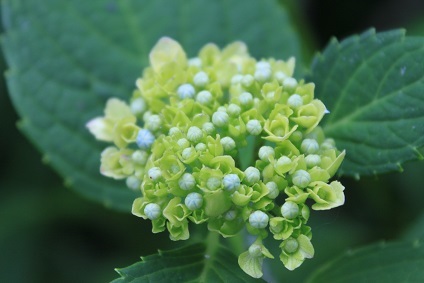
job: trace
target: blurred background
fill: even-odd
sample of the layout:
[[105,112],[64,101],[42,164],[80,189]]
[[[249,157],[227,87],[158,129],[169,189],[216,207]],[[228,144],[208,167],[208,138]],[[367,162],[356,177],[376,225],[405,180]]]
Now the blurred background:
[[[127,266],[139,260],[139,256],[154,253],[158,248],[165,249],[173,245],[166,232],[152,237],[150,224],[131,215],[111,211],[98,204],[86,200],[64,186],[60,177],[49,167],[43,164],[41,155],[17,129],[18,117],[11,104],[3,77],[0,83],[0,271],[0,282],[106,282],[118,277],[113,268]],[[307,273],[326,260],[351,248],[376,241],[398,239],[424,233],[420,225],[412,225],[418,220],[423,220],[424,178],[424,162],[413,162],[405,165],[403,172],[362,179],[358,181],[347,179],[341,180],[346,188],[346,205],[328,212],[315,213],[310,217],[314,235],[313,241],[316,251],[316,259],[308,261],[296,271],[289,272],[280,267],[281,275],[289,282],[301,282]],[[288,7],[308,44],[304,51],[311,59],[314,51],[324,48],[331,36],[342,38],[351,34],[361,32],[370,27],[374,27],[379,31],[396,28],[407,28],[409,35],[424,35],[424,0],[351,0],[347,1],[327,0],[280,1]],[[2,57],[0,64],[2,71],[8,70]],[[272,264],[279,264],[276,259]]]

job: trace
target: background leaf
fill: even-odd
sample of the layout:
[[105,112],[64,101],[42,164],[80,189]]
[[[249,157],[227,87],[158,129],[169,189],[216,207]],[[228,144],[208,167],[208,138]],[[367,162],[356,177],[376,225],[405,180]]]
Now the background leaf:
[[246,274],[239,268],[236,257],[227,249],[222,246],[215,247],[212,252],[208,251],[204,243],[198,243],[192,245],[170,251],[159,251],[159,253],[145,257],[142,257],[142,261],[134,264],[126,268],[116,270],[123,277],[112,282],[114,283],[147,282],[214,282],[218,283],[223,282],[265,282],[262,280],[252,278]]
[[363,282],[383,282],[387,283],[410,282],[421,282],[424,277],[424,247],[423,242],[418,240],[413,242],[400,242],[375,244],[371,246],[349,252],[319,269],[313,274],[307,282],[311,283],[330,282],[334,283]]
[[157,40],[164,35],[172,36],[181,43],[192,57],[204,43],[215,42],[221,46],[235,40],[243,40],[249,45],[251,53],[256,57],[271,56],[285,59],[292,55],[300,57],[298,38],[283,7],[273,0],[263,1],[259,6],[256,0],[247,0],[241,5],[239,1],[176,0],[140,1],[97,0],[87,1],[77,0],[67,1],[47,0],[41,5],[37,0],[4,0],[2,8],[2,19],[6,34],[3,40],[4,52],[10,69],[7,73],[7,84],[14,104],[21,117],[20,128],[44,154],[44,160],[52,165],[66,180],[66,184],[87,197],[101,202],[108,207],[128,211],[136,194],[126,189],[122,183],[109,180],[99,174],[99,154],[105,145],[95,141],[85,128],[85,123],[90,119],[101,114],[107,99],[112,96],[127,99],[134,88],[134,82],[146,65],[148,52]]
[[377,174],[395,170],[401,170],[401,163],[410,160],[423,158],[418,149],[424,145],[424,69],[424,37],[406,37],[401,29],[377,34],[374,30],[370,30],[358,36],[352,36],[338,43],[335,39],[331,41],[322,54],[317,55],[312,65],[312,71],[311,80],[316,83],[316,94],[326,105],[331,112],[324,121],[324,130],[329,137],[333,137],[336,141],[338,148],[347,150],[346,158],[342,167],[342,173],[353,176]]

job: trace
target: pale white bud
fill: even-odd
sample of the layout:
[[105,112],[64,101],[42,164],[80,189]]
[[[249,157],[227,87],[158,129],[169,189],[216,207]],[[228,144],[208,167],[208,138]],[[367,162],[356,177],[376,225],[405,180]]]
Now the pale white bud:
[[148,176],[151,180],[155,182],[156,181],[157,181],[162,177],[162,173],[160,168],[158,167],[153,167],[149,169],[147,175],[148,173]]
[[249,222],[252,227],[260,229],[267,227],[269,219],[269,216],[265,213],[261,211],[257,210],[258,211],[254,211],[249,217]]
[[296,218],[299,214],[299,208],[297,204],[291,201],[287,201],[282,205],[281,209],[281,213],[284,218],[288,219],[292,219]]
[[279,193],[278,185],[275,182],[271,181],[267,183],[266,182],[266,187],[267,187],[269,191],[267,195],[269,199],[274,199],[278,197]]
[[160,129],[162,125],[162,123],[161,119],[159,115],[154,114],[149,116],[145,124],[145,127],[149,130],[153,132],[154,132]]
[[185,199],[185,204],[189,210],[195,210],[201,208],[203,204],[203,198],[201,194],[194,192],[189,194],[188,194]]
[[144,209],[144,214],[151,220],[156,220],[162,214],[161,209],[159,205],[155,203],[150,203],[146,205]]
[[297,94],[292,94],[288,99],[287,103],[290,107],[295,109],[303,105],[303,100],[301,96]]
[[254,119],[247,121],[246,128],[247,132],[252,135],[255,136],[259,135],[262,131],[262,127],[259,121],[255,119]]
[[191,190],[195,187],[196,183],[195,178],[189,173],[184,173],[181,177],[178,182],[180,188],[184,190]]
[[270,146],[262,146],[259,150],[259,154],[258,152],[259,157],[262,161],[269,162],[271,157],[273,158],[275,154],[275,153],[274,149]]
[[223,185],[226,190],[230,192],[234,192],[236,190],[240,187],[240,183],[241,181],[238,175],[236,174],[229,174],[223,177]]
[[247,92],[242,92],[239,97],[239,101],[242,106],[251,106],[253,102],[253,97],[251,93]]
[[147,107],[147,105],[144,99],[140,97],[133,100],[130,105],[131,111],[134,115],[140,115],[146,111]]
[[207,74],[205,72],[201,71],[202,72],[199,72],[193,77],[193,81],[196,86],[198,87],[202,87],[206,86],[209,82],[209,78]]
[[311,177],[309,173],[307,171],[303,170],[299,170],[295,172],[292,177],[292,181],[294,185],[300,188],[306,188],[309,184],[311,181]]
[[177,93],[180,99],[193,98],[195,94],[195,90],[193,86],[192,85],[187,83],[187,84],[180,85],[177,90]]
[[223,137],[220,141],[220,142],[223,147],[224,151],[228,152],[234,149],[235,149],[236,145],[234,140],[230,137]]
[[134,162],[140,165],[145,165],[147,162],[149,155],[146,151],[139,150],[135,150],[137,151],[134,151],[131,157]]
[[192,142],[196,144],[197,143],[202,139],[203,135],[203,134],[202,130],[195,126],[191,126],[188,130],[187,135],[187,139]]
[[154,142],[155,141],[155,137],[154,136],[149,130],[145,129],[140,129],[138,133],[136,138],[136,142],[139,148],[146,150],[150,148]]
[[244,172],[245,176],[244,180],[245,180],[247,184],[251,185],[258,182],[260,179],[260,172],[257,168],[250,166]]
[[304,139],[301,144],[301,149],[303,153],[309,154],[313,154],[319,151],[319,145],[317,141],[313,139]]
[[223,127],[228,125],[229,120],[229,116],[226,112],[220,111],[216,111],[218,112],[213,113],[212,118],[212,122],[215,126],[219,127]]
[[203,90],[198,93],[196,97],[196,101],[204,105],[207,105],[211,103],[213,98],[212,94],[208,91],[207,90]]

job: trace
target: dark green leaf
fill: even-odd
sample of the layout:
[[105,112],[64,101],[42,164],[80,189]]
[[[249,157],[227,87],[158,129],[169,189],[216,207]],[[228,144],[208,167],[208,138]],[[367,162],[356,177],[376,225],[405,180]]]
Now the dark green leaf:
[[335,139],[338,147],[347,151],[346,158],[342,167],[342,173],[353,176],[377,174],[395,170],[401,170],[401,164],[406,161],[423,158],[418,149],[424,145],[424,70],[424,37],[406,37],[401,29],[377,34],[374,30],[370,30],[358,36],[350,37],[339,43],[335,40],[331,41],[322,54],[317,55],[312,66],[312,75],[311,80],[316,83],[316,94],[326,105],[330,112],[324,121],[324,129],[327,135]]
[[391,283],[408,282],[421,282],[424,277],[424,242],[418,241],[410,242],[382,243],[349,252],[319,269],[313,274],[307,282],[310,283],[325,283],[330,282],[334,283],[379,282]]
[[134,264],[126,268],[116,269],[122,277],[113,281],[114,283],[143,282],[174,282],[178,283],[193,282],[212,282],[216,283],[225,282],[264,282],[261,280],[252,278],[245,274],[238,265],[236,257],[227,249],[221,246],[215,247],[212,251],[208,251],[203,243],[199,243],[170,251],[159,251],[159,253],[145,257],[142,257],[142,261]]
[[147,64],[148,52],[159,38],[165,35],[173,37],[181,42],[191,56],[206,42],[215,42],[221,46],[235,40],[243,40],[249,45],[251,53],[257,57],[273,56],[285,59],[292,55],[299,56],[300,49],[297,36],[291,26],[289,17],[277,1],[262,1],[249,0],[241,2],[234,0],[211,1],[207,0],[160,0],[156,1],[80,0],[65,1],[53,0],[40,1],[32,0],[4,0],[2,8],[3,25],[6,33],[2,43],[10,69],[7,73],[7,81],[13,102],[21,117],[20,128],[43,153],[45,161],[51,163],[74,189],[87,197],[113,208],[128,211],[136,194],[126,189],[122,183],[110,181],[99,174],[99,155],[105,145],[95,141],[85,128],[85,124],[89,119],[101,115],[106,101],[109,97],[129,98],[136,79]]

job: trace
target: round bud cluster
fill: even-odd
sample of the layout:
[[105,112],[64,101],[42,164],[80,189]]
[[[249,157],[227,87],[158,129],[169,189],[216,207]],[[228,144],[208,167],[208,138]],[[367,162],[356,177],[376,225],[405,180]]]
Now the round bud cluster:
[[117,179],[125,179],[127,187],[133,190],[140,190],[141,196],[134,201],[132,211],[137,216],[151,220],[154,234],[168,229],[172,241],[189,239],[189,222],[197,224],[206,222],[209,230],[218,232],[225,237],[236,236],[244,227],[257,238],[254,245],[239,257],[240,266],[247,272],[244,264],[261,264],[264,257],[273,258],[261,241],[269,235],[280,242],[282,263],[289,269],[297,268],[305,259],[313,256],[311,228],[307,224],[310,212],[309,201],[313,210],[330,209],[344,204],[343,186],[337,181],[328,182],[334,176],[344,157],[344,152],[338,151],[333,140],[326,138],[318,125],[327,110],[322,102],[314,97],[314,84],[293,78],[294,58],[285,61],[270,59],[257,61],[248,54],[246,46],[240,42],[233,43],[221,50],[214,44],[205,45],[195,58],[188,59],[180,44],[169,38],[161,38],[150,54],[150,65],[136,82],[137,88],[128,104],[117,99],[107,101],[104,117],[95,118],[86,125],[96,138],[113,143],[102,152],[100,170],[103,175]]

